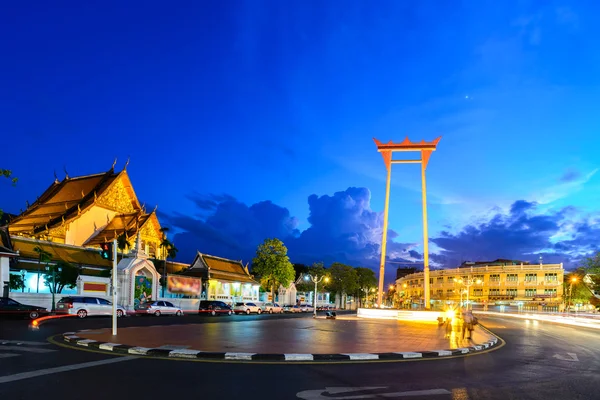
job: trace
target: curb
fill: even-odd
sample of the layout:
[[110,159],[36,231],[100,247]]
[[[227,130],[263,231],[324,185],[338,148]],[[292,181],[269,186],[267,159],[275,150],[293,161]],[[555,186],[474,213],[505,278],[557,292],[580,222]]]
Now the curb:
[[312,354],[298,354],[294,353],[286,354],[264,353],[226,352],[207,352],[198,350],[186,349],[149,348],[85,339],[77,336],[75,332],[67,332],[62,334],[63,341],[79,346],[122,354],[152,357],[162,357],[178,359],[237,361],[294,362],[330,362],[359,361],[387,361],[411,359],[421,359],[440,358],[477,353],[497,346],[500,341],[497,336],[484,343],[463,348],[444,350],[409,352],[365,353]]

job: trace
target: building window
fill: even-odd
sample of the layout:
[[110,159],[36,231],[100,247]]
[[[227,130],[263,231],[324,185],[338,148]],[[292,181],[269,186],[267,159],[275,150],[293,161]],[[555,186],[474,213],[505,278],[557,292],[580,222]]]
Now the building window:
[[558,281],[558,277],[557,273],[546,273],[544,278],[546,282],[556,282]]
[[475,275],[474,278],[475,281],[480,280],[483,282],[484,280],[484,275]]
[[444,278],[442,277],[438,277],[436,282],[439,284],[443,284],[444,282]]
[[500,275],[498,274],[493,274],[495,275],[490,275],[490,282],[500,282]]
[[507,274],[506,281],[509,282],[518,282],[518,275],[516,274]]
[[537,282],[537,274],[532,274],[530,273],[525,275],[525,281],[528,282]]
[[437,296],[440,296],[440,298],[443,294],[443,290],[439,289],[441,290],[437,290],[436,292]]
[[453,289],[447,289],[446,292],[448,296],[449,296],[453,295],[454,291]]
[[507,296],[511,296],[516,297],[517,295],[517,289],[515,288],[509,288],[507,289],[506,290],[506,294]]
[[546,295],[552,297],[556,297],[557,295],[557,289],[544,289],[544,295]]
[[433,284],[433,278],[429,278],[429,283],[432,284]]
[[492,296],[499,296],[500,294],[500,290],[498,289],[490,289],[489,291],[489,295]]
[[525,289],[525,297],[532,297],[536,296],[537,292],[537,289]]
[[474,296],[482,296],[483,294],[483,289],[474,289]]

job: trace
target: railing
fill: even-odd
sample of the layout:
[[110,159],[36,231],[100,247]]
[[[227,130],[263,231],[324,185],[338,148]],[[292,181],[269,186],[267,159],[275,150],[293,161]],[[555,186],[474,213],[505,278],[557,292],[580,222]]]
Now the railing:
[[536,286],[538,285],[538,281],[536,280],[531,281],[525,280],[524,283],[525,286]]

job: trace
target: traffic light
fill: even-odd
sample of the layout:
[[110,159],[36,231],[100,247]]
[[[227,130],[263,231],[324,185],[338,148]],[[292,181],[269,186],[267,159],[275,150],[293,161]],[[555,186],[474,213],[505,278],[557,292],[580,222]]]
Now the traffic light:
[[112,262],[113,256],[113,243],[102,243],[101,246],[101,250],[100,254],[103,259],[111,260]]

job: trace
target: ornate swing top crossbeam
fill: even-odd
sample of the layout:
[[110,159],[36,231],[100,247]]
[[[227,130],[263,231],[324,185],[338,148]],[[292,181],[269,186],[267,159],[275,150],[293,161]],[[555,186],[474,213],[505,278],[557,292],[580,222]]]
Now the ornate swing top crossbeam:
[[[378,151],[382,154],[386,168],[389,169],[391,164],[402,163],[422,163],[424,169],[426,169],[431,153],[436,150],[437,145],[441,139],[441,136],[430,142],[422,141],[417,143],[411,142],[407,136],[401,143],[394,143],[390,140],[388,143],[384,143],[375,138],[373,139],[377,147]],[[421,159],[417,160],[392,160],[392,152],[421,152]]]

